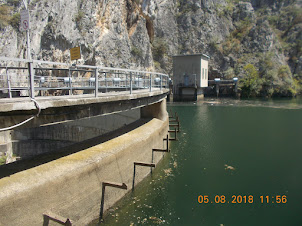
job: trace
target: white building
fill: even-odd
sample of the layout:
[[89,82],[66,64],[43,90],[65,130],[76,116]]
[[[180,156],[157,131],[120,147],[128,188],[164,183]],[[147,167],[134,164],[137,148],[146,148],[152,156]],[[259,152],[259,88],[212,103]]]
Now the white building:
[[208,86],[208,61],[210,57],[204,54],[194,54],[190,55],[179,55],[173,56],[173,100],[197,100],[203,97],[203,89]]

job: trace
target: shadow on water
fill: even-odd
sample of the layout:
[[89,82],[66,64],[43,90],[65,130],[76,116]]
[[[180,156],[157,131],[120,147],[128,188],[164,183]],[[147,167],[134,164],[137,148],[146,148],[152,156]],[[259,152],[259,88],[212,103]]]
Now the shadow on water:
[[13,174],[47,163],[65,156],[67,156],[89,148],[105,142],[112,139],[127,133],[145,124],[151,120],[149,119],[140,119],[140,120],[125,126],[119,129],[84,141],[70,145],[71,146],[64,147],[54,152],[38,155],[29,159],[26,159],[14,162],[4,165],[0,165],[0,178],[7,177]]

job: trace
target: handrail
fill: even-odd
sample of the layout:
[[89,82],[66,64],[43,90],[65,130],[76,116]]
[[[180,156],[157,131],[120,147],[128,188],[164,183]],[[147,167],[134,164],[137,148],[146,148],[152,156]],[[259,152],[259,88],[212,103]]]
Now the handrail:
[[[0,57],[0,62],[7,62],[2,65],[0,63],[0,71],[6,69],[5,75],[0,73],[0,91],[4,91],[9,93],[9,97],[12,98],[12,92],[18,91],[24,93],[27,89],[29,92],[28,97],[29,95],[33,100],[35,97],[35,92],[41,91],[39,95],[44,91],[50,92],[50,90],[60,90],[61,95],[64,95],[65,90],[69,90],[69,95],[73,95],[75,90],[94,90],[95,95],[97,98],[99,92],[115,89],[115,90],[120,89],[129,90],[131,95],[133,89],[148,89],[150,93],[153,88],[159,88],[168,87],[169,83],[169,76],[163,73],[148,71],[129,69],[87,65],[78,65],[66,63],[38,60],[33,60],[5,57]],[[25,65],[20,65],[20,63],[25,63]],[[17,66],[12,63],[18,63]],[[120,78],[117,80],[111,78],[113,78]],[[9,72],[13,73],[12,77]],[[88,86],[85,82],[89,82]],[[14,83],[18,85],[13,85]]]
[[54,62],[50,61],[34,60],[22,59],[18,58],[0,57],[0,61],[16,61],[30,63],[49,64],[66,66],[70,67],[87,68],[103,70],[115,70],[128,72],[145,73],[160,75],[163,75],[169,77],[169,76],[163,73],[146,71],[142,71],[138,70],[121,68],[105,67],[89,65],[75,65],[66,63]]

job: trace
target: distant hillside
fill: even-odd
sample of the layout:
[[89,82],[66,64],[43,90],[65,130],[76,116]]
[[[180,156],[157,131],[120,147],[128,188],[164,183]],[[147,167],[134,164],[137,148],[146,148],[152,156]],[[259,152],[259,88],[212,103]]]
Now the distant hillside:
[[[248,96],[292,96],[301,92],[302,76],[302,19],[301,0],[254,0],[248,1],[226,0],[137,0],[95,0],[91,1],[75,0],[48,1],[44,0],[34,0],[29,3],[32,29],[30,34],[33,58],[55,61],[69,62],[69,48],[81,45],[84,60],[80,63],[131,68],[142,68],[148,70],[158,70],[171,73],[172,55],[201,52],[211,56],[210,67],[210,78],[218,77],[225,78],[240,77],[242,94]],[[19,32],[20,9],[23,3],[18,0],[1,0],[0,7],[0,44],[1,56],[20,57],[26,57],[26,41],[24,33]]]

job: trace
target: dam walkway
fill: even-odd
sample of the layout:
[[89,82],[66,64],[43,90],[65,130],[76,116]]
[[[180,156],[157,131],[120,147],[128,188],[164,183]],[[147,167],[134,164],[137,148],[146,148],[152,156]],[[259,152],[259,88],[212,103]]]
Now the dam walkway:
[[128,69],[104,67],[87,65],[79,65],[45,61],[0,57],[0,132],[5,130],[1,128],[9,128],[33,115],[37,116],[26,126],[39,126],[50,123],[55,123],[63,121],[95,116],[110,114],[143,107],[160,101],[168,95],[169,79],[168,75],[160,73]]
[[11,98],[16,97],[27,96],[34,98],[37,96],[55,96],[66,95],[89,94],[94,93],[95,98],[101,93],[124,91],[129,91],[130,95],[134,90],[148,90],[151,92],[153,88],[161,89],[169,86],[169,76],[165,74],[161,73],[129,69],[96,66],[71,64],[55,62],[36,60],[31,60],[15,58],[0,57],[0,97],[7,97]]
[[143,71],[127,69],[103,67],[86,65],[72,65],[63,63],[0,57],[0,156],[6,156],[6,163],[10,163],[16,159],[23,159],[58,150],[73,144],[101,136],[131,124],[140,119],[157,117],[160,112],[165,112],[165,107],[163,103],[169,93],[169,76],[161,73]]

